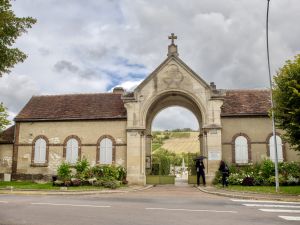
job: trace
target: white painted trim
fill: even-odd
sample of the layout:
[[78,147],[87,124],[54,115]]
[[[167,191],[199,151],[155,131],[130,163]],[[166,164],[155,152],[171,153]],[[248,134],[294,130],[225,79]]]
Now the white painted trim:
[[300,210],[292,210],[278,209],[259,209],[260,211],[269,212],[275,212],[290,213],[300,213]]
[[226,211],[210,210],[190,209],[177,209],[161,208],[144,208],[147,210],[155,210],[170,211],[180,211],[195,212],[207,212],[222,213],[239,213],[236,211]]
[[94,205],[82,205],[66,204],[50,203],[30,203],[33,205],[43,205],[58,206],[65,206],[80,207],[88,207],[103,208],[108,208],[112,206],[108,206]]
[[272,203],[287,204],[297,204],[295,205],[299,204],[300,206],[300,202],[292,202],[282,201],[278,201],[262,200],[254,200],[238,199],[230,199],[231,201],[238,202],[245,202],[260,203]]
[[279,216],[280,218],[291,221],[300,221],[300,217],[286,216]]
[[263,204],[243,204],[244,206],[257,207],[271,207],[286,208],[300,208],[300,206],[290,205],[279,205]]

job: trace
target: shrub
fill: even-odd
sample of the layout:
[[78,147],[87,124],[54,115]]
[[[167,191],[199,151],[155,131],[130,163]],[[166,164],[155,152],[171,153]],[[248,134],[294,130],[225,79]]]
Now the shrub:
[[117,180],[121,181],[123,181],[121,182],[126,181],[127,173],[126,169],[125,168],[121,166],[117,166],[118,175]]
[[244,175],[239,173],[231,173],[229,177],[228,178],[228,183],[234,185],[241,185],[243,181],[244,177]]
[[71,171],[70,164],[65,162],[64,162],[58,167],[57,172],[57,174],[60,180],[61,179],[63,181],[70,180],[71,176]]
[[64,182],[60,180],[56,180],[56,182],[55,180],[53,184],[55,185],[53,186],[63,186],[64,184]]
[[216,185],[222,182],[222,176],[220,171],[216,171],[215,176],[215,177],[212,183],[215,185]]
[[72,178],[71,181],[72,186],[78,186],[82,185],[82,184],[81,180],[76,178]]
[[88,170],[88,169],[90,165],[87,159],[85,158],[81,159],[83,160],[78,160],[76,164],[75,163],[75,167],[77,174],[81,174],[87,170]]
[[170,162],[168,158],[169,157],[163,156],[161,156],[160,159],[161,165],[161,169],[160,174],[163,175],[169,175],[170,173]]
[[151,174],[154,175],[159,175],[159,170],[160,166],[157,162],[156,164],[152,164],[152,169]]
[[245,186],[254,186],[255,181],[253,177],[245,177],[242,182],[242,185]]
[[121,166],[107,165],[97,165],[91,169],[92,173],[91,171],[92,176],[97,178],[100,179],[104,178],[106,179],[110,179],[121,180],[126,179],[126,177],[127,173],[125,168]]
[[268,178],[274,175],[275,173],[275,167],[274,163],[270,160],[264,160],[261,165],[261,169],[262,175],[264,178]]
[[104,187],[112,189],[115,189],[120,186],[120,182],[115,180],[107,180],[109,181],[104,181],[103,184]]
[[196,153],[188,153],[188,158],[187,162],[188,166],[189,174],[194,175],[198,174],[197,173],[196,171],[196,167],[195,165],[196,161],[194,159],[199,155]]

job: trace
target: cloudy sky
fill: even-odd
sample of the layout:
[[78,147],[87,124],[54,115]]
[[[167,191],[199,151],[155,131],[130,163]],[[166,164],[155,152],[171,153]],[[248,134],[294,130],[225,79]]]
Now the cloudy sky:
[[[218,88],[236,89],[245,88],[268,88],[268,78],[266,61],[265,30],[265,24],[267,0],[174,0],[170,1],[164,0],[41,0],[15,0],[12,6],[17,16],[32,16],[38,20],[37,24],[19,39],[16,44],[29,56],[25,62],[16,66],[11,73],[0,78],[0,99],[8,108],[12,119],[33,95],[50,94],[107,92],[115,86],[122,86],[128,89],[133,88],[161,63],[166,57],[169,41],[167,37],[172,32],[178,36],[176,43],[179,49],[179,56],[183,60],[208,83],[214,81]],[[270,48],[272,73],[275,74],[278,69],[286,60],[299,53],[300,46],[299,42],[300,0],[271,0],[270,13]],[[156,118],[154,127],[162,129],[173,123],[172,121],[166,122],[166,115],[170,118],[176,112],[181,119],[182,127],[191,126],[196,123],[184,109],[176,110],[171,108],[167,111],[160,113]]]

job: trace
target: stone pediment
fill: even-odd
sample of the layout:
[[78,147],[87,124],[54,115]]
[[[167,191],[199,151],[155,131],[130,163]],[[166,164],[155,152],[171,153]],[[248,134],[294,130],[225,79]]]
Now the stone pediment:
[[139,86],[137,86],[134,92],[141,92],[146,86],[150,85],[156,91],[160,91],[170,89],[179,89],[184,88],[182,89],[192,90],[189,88],[194,87],[197,83],[197,89],[201,88],[202,89],[209,90],[210,86],[197,74],[189,67],[177,56],[171,55],[158,66]]

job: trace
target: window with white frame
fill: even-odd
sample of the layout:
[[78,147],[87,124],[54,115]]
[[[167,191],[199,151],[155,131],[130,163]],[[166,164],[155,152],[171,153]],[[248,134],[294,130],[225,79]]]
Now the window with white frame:
[[[282,139],[277,135],[276,134],[277,149],[278,161],[281,162],[283,161],[283,148]],[[274,136],[271,136],[269,140],[270,159],[274,162],[275,162],[275,140]]]
[[100,164],[112,164],[112,140],[108,138],[104,138],[100,143]]
[[66,161],[72,164],[76,163],[78,159],[78,141],[76,139],[72,138],[67,141],[66,152]]
[[47,145],[45,140],[42,138],[40,138],[35,141],[34,152],[34,163],[46,163],[46,145]]
[[246,138],[247,137],[242,136],[238,136],[235,140],[235,162],[238,163],[248,163],[248,142]]

